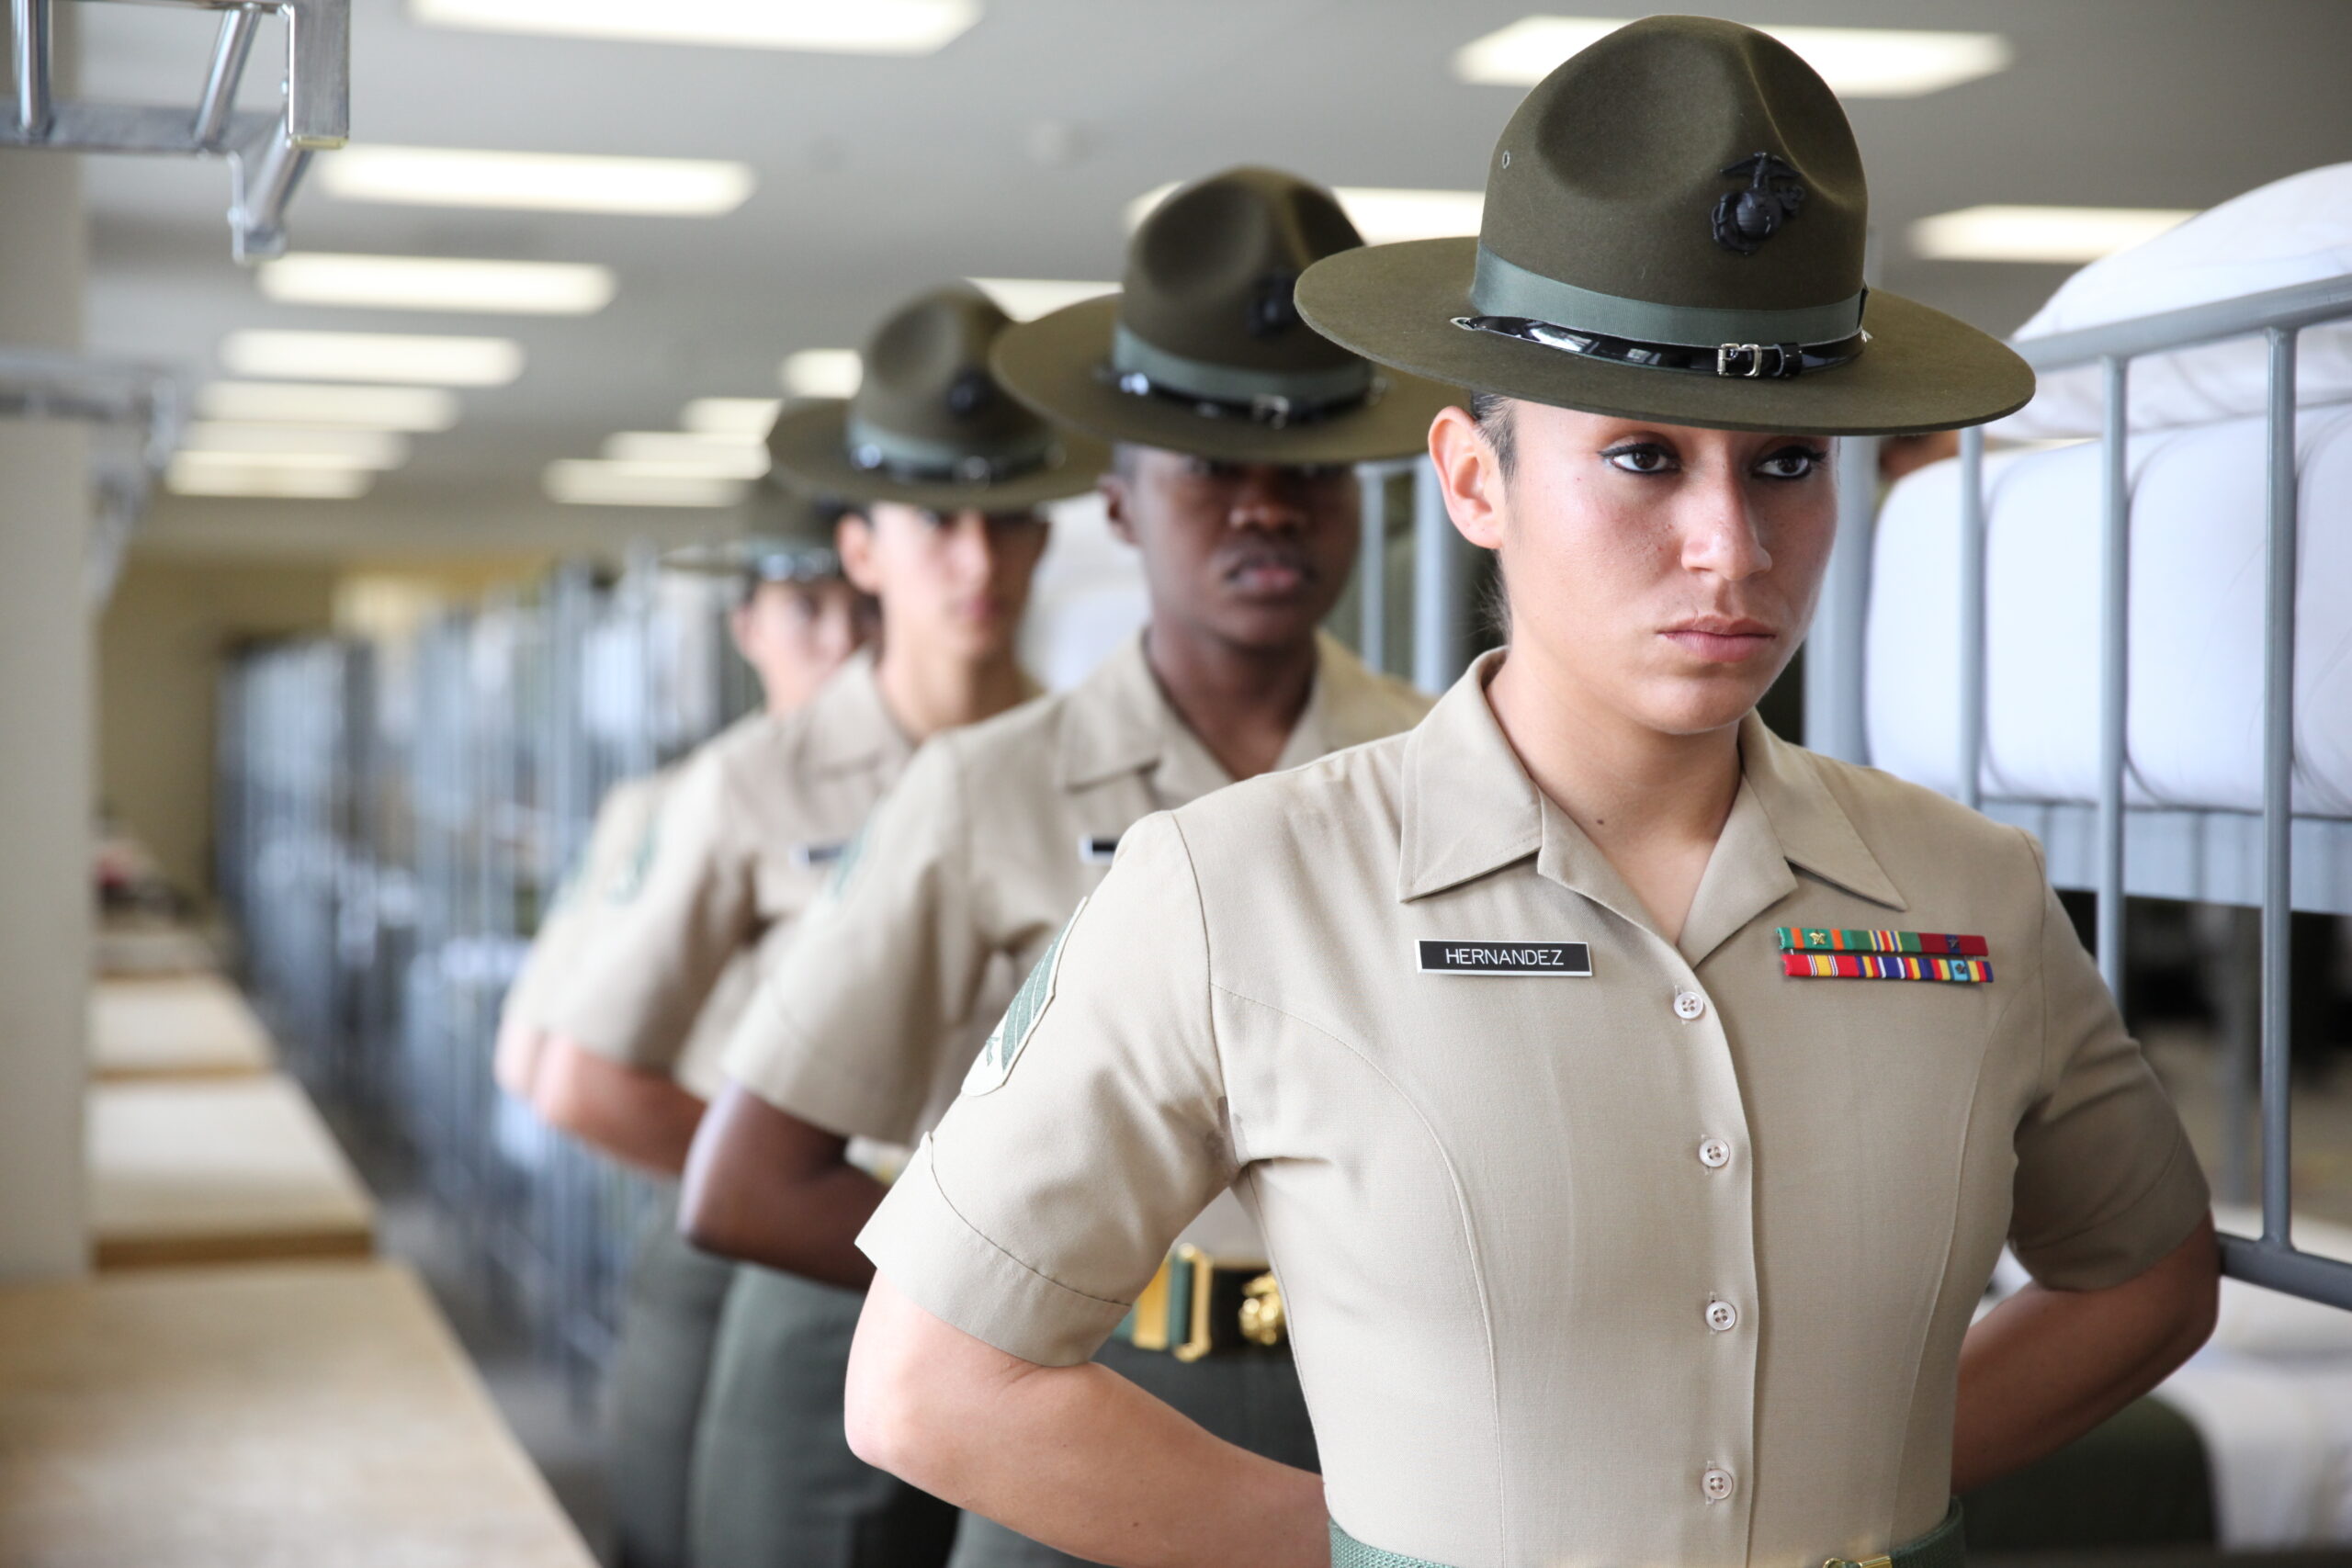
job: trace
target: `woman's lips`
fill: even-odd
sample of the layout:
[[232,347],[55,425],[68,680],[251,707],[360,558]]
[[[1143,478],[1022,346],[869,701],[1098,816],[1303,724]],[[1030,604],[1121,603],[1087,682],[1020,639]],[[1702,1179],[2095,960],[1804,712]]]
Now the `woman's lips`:
[[1666,629],[1660,634],[1690,654],[1710,663],[1737,663],[1758,656],[1778,642],[1778,631],[1764,623],[1744,619],[1701,617]]

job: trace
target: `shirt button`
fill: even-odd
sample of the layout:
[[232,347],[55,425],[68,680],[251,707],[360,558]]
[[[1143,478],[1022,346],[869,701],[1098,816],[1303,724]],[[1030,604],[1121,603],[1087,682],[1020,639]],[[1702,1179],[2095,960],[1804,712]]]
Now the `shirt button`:
[[1697,992],[1686,990],[1676,993],[1674,1000],[1674,1009],[1679,1017],[1686,1021],[1693,1021],[1701,1017],[1706,1010],[1706,999]]
[[1728,1302],[1717,1300],[1710,1303],[1705,1313],[1705,1320],[1711,1329],[1719,1333],[1728,1331],[1736,1325],[1738,1320],[1738,1314],[1736,1307]]
[[1735,1480],[1730,1472],[1719,1467],[1710,1467],[1702,1472],[1702,1493],[1709,1502],[1721,1502],[1728,1499],[1734,1491]]
[[1720,1138],[1710,1137],[1702,1140],[1698,1146],[1698,1158],[1705,1168],[1718,1170],[1727,1165],[1731,1157],[1731,1148],[1727,1142]]

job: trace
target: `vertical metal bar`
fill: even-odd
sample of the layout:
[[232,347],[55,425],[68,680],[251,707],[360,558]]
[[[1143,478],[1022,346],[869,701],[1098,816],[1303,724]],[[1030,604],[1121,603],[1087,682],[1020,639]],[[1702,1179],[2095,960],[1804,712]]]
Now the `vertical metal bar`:
[[1386,491],[1389,468],[1383,464],[1359,465],[1361,536],[1357,576],[1360,616],[1359,652],[1363,663],[1374,671],[1386,671]]
[[2290,1010],[2291,846],[2298,529],[2295,396],[2298,340],[2294,329],[2268,328],[2266,640],[2264,676],[2264,887],[2261,935],[2261,1057],[2263,1240],[2285,1245],[2290,1240],[2291,1135],[2289,1087]]
[[214,52],[193,128],[193,140],[199,148],[218,151],[227,128],[262,14],[257,5],[241,5],[224,13],[217,37]]
[[52,123],[51,0],[11,0],[12,43],[17,128],[27,141],[37,142],[45,140]]
[[2104,384],[2103,468],[2100,603],[2098,857],[2098,861],[2097,961],[2103,978],[2120,1005],[2124,983],[2124,780],[2128,761],[2129,502],[2127,393],[2129,360],[2109,355],[2100,360]]
[[1837,442],[1836,468],[1838,512],[1836,539],[1814,619],[1804,646],[1805,743],[1809,748],[1858,764],[1868,761],[1864,705],[1864,648],[1878,486],[1878,443],[1874,438],[1849,436]]
[[241,263],[276,256],[284,251],[284,212],[313,154],[294,145],[282,128],[272,133],[258,155],[240,153],[232,183],[235,194],[230,216],[234,258]]
[[1973,809],[1981,806],[1987,675],[1985,661],[1987,541],[1984,483],[1984,432],[1980,425],[1962,430],[1960,439],[1962,504],[1959,581],[1960,602],[1960,800]]
[[349,125],[349,0],[281,0],[288,28],[286,134],[294,147],[309,152],[343,147],[347,140]]
[[1464,667],[1464,626],[1463,547],[1445,507],[1434,466],[1424,458],[1415,468],[1413,682],[1424,692],[1438,694],[1450,685]]

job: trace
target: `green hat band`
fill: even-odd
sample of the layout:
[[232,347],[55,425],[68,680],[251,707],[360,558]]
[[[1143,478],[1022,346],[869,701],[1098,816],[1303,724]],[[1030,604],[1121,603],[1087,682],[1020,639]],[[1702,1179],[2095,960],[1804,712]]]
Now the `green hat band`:
[[1049,431],[992,447],[936,441],[884,429],[852,412],[845,419],[845,436],[850,460],[860,469],[883,471],[904,483],[985,484],[1000,482],[1044,467],[1054,456],[1055,443]]
[[1721,345],[1797,344],[1807,345],[1839,342],[1860,333],[1866,291],[1827,305],[1777,310],[1743,310],[1658,304],[1581,288],[1517,265],[1481,245],[1477,251],[1470,299],[1480,316],[1536,321],[1576,333],[1712,350]]
[[746,575],[756,581],[794,583],[816,581],[843,575],[839,556],[831,547],[778,543],[763,548],[755,543],[744,568]]
[[1124,391],[1196,403],[1204,413],[1237,412],[1276,428],[1358,406],[1374,395],[1377,382],[1370,363],[1360,360],[1324,369],[1290,371],[1249,369],[1199,360],[1167,351],[1142,339],[1123,323],[1114,323],[1110,367],[1113,381]]

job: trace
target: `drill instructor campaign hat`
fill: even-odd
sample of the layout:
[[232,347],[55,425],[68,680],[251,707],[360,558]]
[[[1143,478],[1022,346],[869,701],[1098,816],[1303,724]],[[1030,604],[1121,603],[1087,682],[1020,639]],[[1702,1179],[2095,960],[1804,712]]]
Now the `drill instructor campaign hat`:
[[1110,459],[1100,444],[1054,428],[1004,391],[989,369],[989,350],[1011,321],[992,301],[967,284],[924,293],[889,315],[875,332],[863,353],[863,379],[852,399],[812,403],[783,413],[769,439],[774,476],[781,482],[856,505],[885,500],[936,511],[1017,512],[1090,491]]
[[795,409],[808,405],[796,401],[781,408],[768,433],[771,471],[754,481],[728,516],[729,536],[665,551],[662,564],[672,570],[713,575],[740,575],[750,582],[813,582],[842,575],[834,542],[836,525],[843,509],[842,502],[812,494],[782,479],[774,471],[775,431]]
[[1564,62],[1528,95],[1490,156],[1481,234],[1348,251],[1316,263],[1299,281],[1298,310],[1319,333],[1378,362],[1476,389],[1602,414],[1693,426],[1838,435],[1922,433],[1984,423],[2022,407],[2033,391],[2032,371],[1999,341],[1928,306],[1863,285],[1867,187],[1854,136],[1834,93],[1795,52],[1768,34],[1727,21],[1665,15],[1623,26]]
[[1330,192],[1295,175],[1240,166],[1175,191],[1143,220],[1132,238],[1122,291],[1065,308],[1005,332],[992,357],[998,377],[1014,394],[1049,417],[1109,441],[1140,444],[1221,460],[1298,465],[1351,463],[1407,456],[1423,449],[1430,419],[1459,394],[1413,376],[1388,375],[1311,331],[1299,318],[1292,295],[1299,275],[1321,258],[1362,249],[1361,237]]

